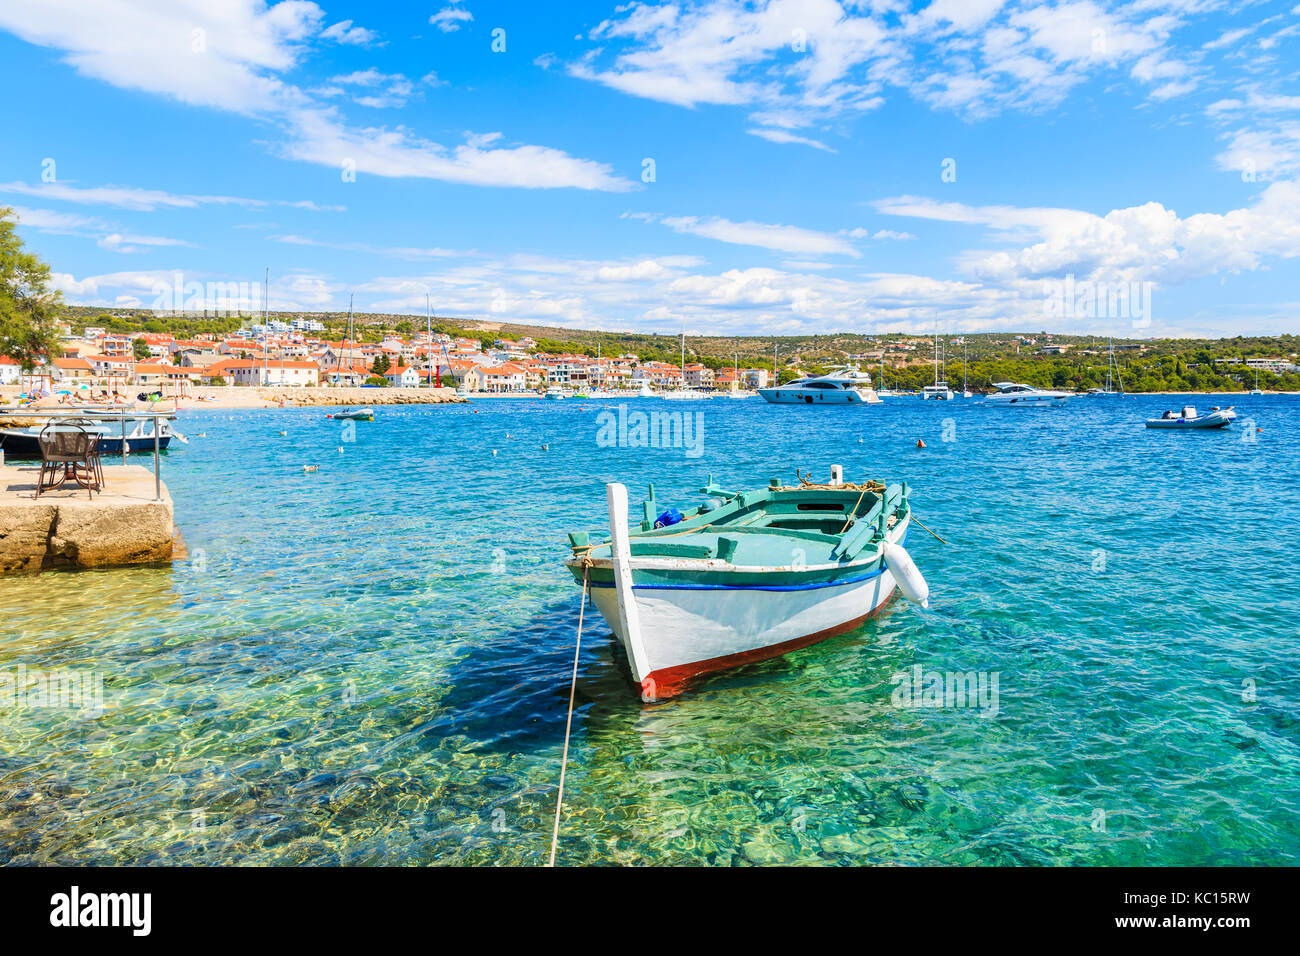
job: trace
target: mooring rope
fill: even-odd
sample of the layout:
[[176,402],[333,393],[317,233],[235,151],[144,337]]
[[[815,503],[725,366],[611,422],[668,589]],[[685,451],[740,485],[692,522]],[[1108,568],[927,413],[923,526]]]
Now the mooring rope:
[[590,565],[584,562],[583,592],[576,640],[565,734],[552,839],[548,867],[554,867],[557,849],[569,749],[572,717],[575,700],[583,622],[588,594],[588,581]]
[[948,543],[942,538],[923,524],[913,513],[910,518],[924,530],[945,545]]

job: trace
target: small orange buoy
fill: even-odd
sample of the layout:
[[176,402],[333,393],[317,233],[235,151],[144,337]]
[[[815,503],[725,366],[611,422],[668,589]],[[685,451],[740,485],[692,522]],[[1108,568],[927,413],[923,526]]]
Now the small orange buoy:
[[918,439],[916,445],[917,449],[923,449],[927,447],[923,440]]

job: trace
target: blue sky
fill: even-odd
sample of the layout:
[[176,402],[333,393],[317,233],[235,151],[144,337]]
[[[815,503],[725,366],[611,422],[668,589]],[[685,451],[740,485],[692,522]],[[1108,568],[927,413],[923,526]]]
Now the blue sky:
[[[429,3],[384,5],[240,0],[7,0],[0,8],[0,62],[11,97],[0,152],[0,202],[17,208],[25,240],[50,263],[68,302],[149,307],[175,281],[259,283],[269,265],[272,309],[342,310],[355,292],[358,311],[423,311],[426,292],[438,314],[583,327],[748,334],[818,331],[1050,330],[1138,335],[1227,335],[1298,330],[1300,310],[1300,4],[1157,0],[1129,4],[980,0],[646,4]],[[1100,293],[1146,289],[1150,308],[1054,310],[1067,277]]]

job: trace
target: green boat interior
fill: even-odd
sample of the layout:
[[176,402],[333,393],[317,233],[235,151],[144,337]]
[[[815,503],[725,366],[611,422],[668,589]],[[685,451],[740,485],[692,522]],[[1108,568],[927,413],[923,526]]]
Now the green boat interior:
[[[630,533],[630,552],[636,557],[719,559],[742,566],[785,566],[793,563],[818,564],[853,561],[880,541],[888,528],[907,514],[908,486],[904,483],[887,486],[879,482],[839,486],[805,484],[789,487],[774,478],[767,489],[736,493],[715,485],[711,477],[699,491],[709,498],[704,504],[677,512],[682,520],[656,528],[663,516],[675,512],[656,500],[653,484],[642,507],[640,527]],[[610,557],[608,537],[579,532],[568,535],[574,553],[597,559]]]

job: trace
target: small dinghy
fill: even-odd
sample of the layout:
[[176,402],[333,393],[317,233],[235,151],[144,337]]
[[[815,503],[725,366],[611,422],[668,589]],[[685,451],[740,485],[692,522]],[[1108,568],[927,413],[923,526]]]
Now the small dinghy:
[[1215,429],[1228,426],[1235,417],[1233,408],[1213,410],[1199,417],[1194,406],[1185,406],[1180,413],[1167,410],[1161,418],[1146,420],[1146,427],[1161,429]]
[[787,486],[773,478],[768,488],[744,492],[725,491],[709,480],[700,492],[710,498],[701,506],[680,510],[655,501],[653,485],[638,527],[629,530],[626,487],[616,483],[606,485],[611,540],[598,542],[587,532],[569,534],[573,556],[565,562],[577,582],[589,586],[592,601],[623,646],[645,701],[676,696],[694,676],[779,656],[855,628],[886,604],[896,587],[920,606],[928,606],[928,586],[904,549],[911,518],[907,484],[846,484],[837,465],[830,483]]
[[348,409],[343,412],[331,414],[327,417],[337,420],[374,421],[374,412],[371,407],[356,409]]

